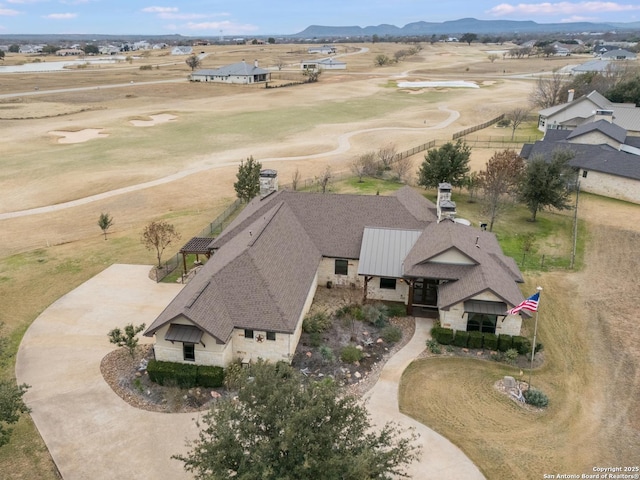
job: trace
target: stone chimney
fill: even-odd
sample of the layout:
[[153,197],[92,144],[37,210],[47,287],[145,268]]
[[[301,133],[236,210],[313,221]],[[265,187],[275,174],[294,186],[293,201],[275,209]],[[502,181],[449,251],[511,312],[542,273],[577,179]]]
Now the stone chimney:
[[260,197],[264,197],[278,190],[278,184],[277,171],[270,169],[264,169],[260,171],[259,181],[260,183]]
[[568,97],[567,102],[569,103],[573,101],[574,100],[574,96],[575,92],[574,89],[570,89],[569,91],[568,89]]
[[254,60],[254,67],[257,68],[258,68],[258,60],[256,60],[258,59]]
[[451,200],[451,194],[452,186],[448,183],[440,183],[438,186],[437,209],[437,219],[438,223],[445,219],[454,219],[456,215],[456,203]]

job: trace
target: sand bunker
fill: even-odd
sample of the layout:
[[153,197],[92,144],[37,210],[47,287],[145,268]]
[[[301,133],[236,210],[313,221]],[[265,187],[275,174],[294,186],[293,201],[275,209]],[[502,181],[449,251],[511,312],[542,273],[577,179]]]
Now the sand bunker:
[[443,87],[466,88],[480,88],[475,82],[459,81],[415,81],[411,82],[405,81],[407,82],[397,82],[397,86],[400,88],[418,88],[423,87],[427,88],[434,87]]
[[100,128],[96,129],[85,129],[77,131],[50,131],[49,134],[59,136],[58,143],[63,144],[67,144],[80,143],[88,141],[94,139],[101,138],[109,136],[109,135],[105,133],[100,133],[105,129]]
[[177,118],[177,116],[169,114],[158,114],[149,116],[150,120],[131,120],[130,123],[137,127],[148,127],[167,122],[171,121]]

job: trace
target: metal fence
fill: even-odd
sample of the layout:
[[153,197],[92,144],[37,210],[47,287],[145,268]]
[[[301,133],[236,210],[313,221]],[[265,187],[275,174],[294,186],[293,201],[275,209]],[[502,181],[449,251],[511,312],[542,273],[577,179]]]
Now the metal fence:
[[494,148],[505,149],[509,148],[514,149],[520,149],[524,143],[533,143],[536,141],[540,140],[540,137],[534,136],[514,136],[512,140],[511,135],[505,136],[467,136],[464,140],[467,145],[478,148]]

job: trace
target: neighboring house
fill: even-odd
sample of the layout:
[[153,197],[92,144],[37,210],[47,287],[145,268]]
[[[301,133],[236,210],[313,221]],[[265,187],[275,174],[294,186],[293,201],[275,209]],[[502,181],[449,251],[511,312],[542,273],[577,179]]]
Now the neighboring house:
[[359,289],[369,300],[387,300],[405,304],[409,315],[438,317],[443,326],[459,330],[475,330],[515,335],[520,333],[521,317],[506,314],[507,310],[524,299],[516,283],[522,282],[522,277],[513,259],[504,256],[494,234],[453,221],[448,215],[456,208],[449,198],[451,185],[442,184],[440,209],[408,186],[389,196],[342,195],[286,191],[279,191],[254,199],[210,246],[214,253],[209,260],[149,327],[143,335],[155,337],[154,351],[157,360],[225,366],[234,361],[250,362],[260,358],[270,361],[291,361],[301,335],[303,320],[313,301],[316,289],[326,287]]
[[530,159],[536,156],[551,158],[552,154],[559,149],[571,151],[574,155],[569,164],[576,169],[580,185],[580,189],[587,192],[636,203],[640,203],[640,137],[627,135],[627,131],[607,120],[601,119],[597,121],[582,125],[572,130],[548,130],[542,141],[525,145],[520,154],[524,159]]
[[191,55],[193,52],[193,48],[190,46],[176,46],[171,50],[171,54],[174,55]]
[[635,53],[622,49],[615,49],[617,50],[612,50],[604,53],[599,56],[604,60],[609,60],[607,59],[616,60],[635,60],[637,57]]
[[311,54],[318,54],[327,55],[336,53],[336,47],[328,45],[322,45],[324,46],[319,46],[309,47],[308,49],[308,53]]
[[301,62],[301,70],[342,70],[346,69],[346,63],[335,60],[332,58],[327,58],[319,60],[306,60]]
[[83,50],[74,48],[70,48],[72,49],[61,49],[56,52],[57,57],[58,56],[75,56],[84,55],[85,53]]
[[599,73],[605,75],[615,74],[616,72],[625,68],[625,66],[609,59],[600,59],[598,60],[592,60],[579,65],[577,65],[571,68],[571,75],[577,75],[585,73]]
[[640,109],[632,103],[612,103],[595,90],[588,94],[573,100],[573,91],[569,91],[568,102],[563,104],[545,109],[539,111],[539,122],[538,129],[543,132],[550,130],[572,130],[581,125],[588,124],[603,118],[607,118],[631,134],[640,134]]
[[207,69],[199,70],[193,73],[189,77],[191,81],[200,82],[214,82],[221,83],[244,84],[264,83],[270,80],[271,71],[260,68],[256,59],[252,65],[248,64],[244,61],[229,65],[216,69]]

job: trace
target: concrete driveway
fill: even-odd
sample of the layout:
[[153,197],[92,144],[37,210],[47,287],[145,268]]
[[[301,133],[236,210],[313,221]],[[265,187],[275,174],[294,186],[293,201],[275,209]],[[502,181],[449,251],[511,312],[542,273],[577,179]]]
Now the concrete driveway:
[[122,327],[128,323],[149,325],[179,291],[181,285],[157,284],[148,278],[149,266],[113,265],[55,302],[36,319],[25,334],[17,356],[16,371],[18,382],[32,385],[25,395],[25,401],[32,410],[32,417],[64,479],[69,480],[92,479],[185,479],[193,477],[184,472],[182,462],[170,459],[171,455],[186,452],[185,440],[197,437],[197,429],[192,419],[198,414],[167,414],[144,411],[131,407],[111,390],[100,373],[100,362],[114,347],[107,339],[107,332],[117,326]]
[[[25,395],[25,401],[32,410],[32,417],[62,475],[65,480],[140,479],[178,480],[192,478],[183,469],[183,463],[171,459],[172,454],[187,453],[186,440],[196,438],[198,431],[194,421],[198,414],[169,414],[144,411],[131,407],[111,390],[100,373],[100,361],[115,347],[108,342],[107,332],[115,327],[122,327],[128,323],[149,325],[178,292],[182,285],[157,284],[148,278],[149,266],[113,265],[61,298],[44,311],[28,329],[19,348],[16,364],[16,379],[32,386]],[[381,373],[379,381],[367,395],[367,406],[376,424],[394,421],[404,428],[414,427],[420,436],[423,452],[421,460],[413,464],[409,470],[414,479],[484,479],[477,467],[452,443],[423,425],[401,414],[398,409],[398,383],[403,370],[424,348],[430,329],[429,320],[419,319],[413,339],[389,360]]]

